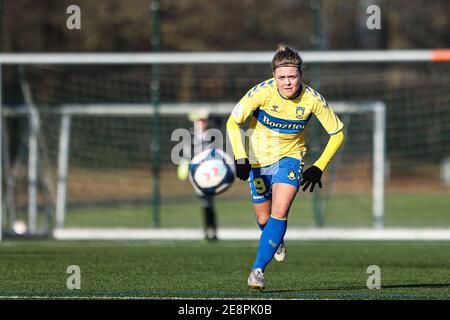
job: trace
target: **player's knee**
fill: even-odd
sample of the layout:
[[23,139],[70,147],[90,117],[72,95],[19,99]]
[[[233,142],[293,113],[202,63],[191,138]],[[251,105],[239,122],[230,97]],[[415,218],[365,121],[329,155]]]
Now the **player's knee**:
[[276,218],[280,219],[284,219],[287,218],[289,212],[290,204],[288,203],[274,203],[271,209],[271,215]]
[[274,201],[272,204],[271,211],[271,215],[275,217],[276,218],[283,219],[287,218],[291,206],[291,202],[289,201]]
[[269,219],[269,215],[258,215],[257,217],[257,221],[259,225],[266,225]]
[[271,216],[275,217],[273,218],[282,219],[287,219],[288,215],[288,210],[282,211],[284,210],[279,210],[277,211],[273,210]]

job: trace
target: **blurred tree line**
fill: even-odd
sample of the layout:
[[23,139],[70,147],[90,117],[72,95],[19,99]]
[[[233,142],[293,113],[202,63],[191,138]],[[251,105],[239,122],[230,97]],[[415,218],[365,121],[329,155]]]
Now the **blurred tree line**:
[[[236,1],[160,0],[160,51],[273,51],[281,41],[301,50],[392,49],[441,48],[450,46],[450,1],[400,0],[242,0]],[[2,52],[151,52],[152,23],[151,0],[0,0],[2,7]],[[449,153],[448,137],[450,137],[448,100],[449,64],[355,65],[328,65],[320,70],[320,90],[330,100],[355,99],[381,99],[388,104],[388,130],[403,138],[410,135],[409,141],[418,141],[416,121],[406,130],[403,126],[405,113],[415,120],[420,111],[430,124],[421,123],[422,127],[439,131],[421,135],[420,145],[431,146],[428,156],[438,159]],[[20,80],[28,79],[37,105],[56,105],[73,102],[151,102],[150,91],[151,66],[99,67],[71,67],[63,66],[27,67],[21,79],[16,66],[3,66],[3,100],[8,105],[24,104]],[[270,76],[270,66],[239,65],[235,66],[193,67],[161,68],[160,97],[162,102],[186,102],[236,101],[254,84]],[[66,27],[67,9],[71,5],[78,5],[81,10],[81,30],[70,30]],[[381,30],[369,30],[366,25],[370,13],[365,12],[370,5],[377,5],[381,10]],[[28,123],[11,122],[9,129],[24,132]],[[389,150],[397,150],[404,142],[400,140],[388,146]],[[402,148],[402,156],[419,157],[405,152],[416,148]],[[312,70],[306,70],[305,75],[307,82],[311,79]],[[437,144],[435,136],[445,137]],[[19,133],[11,132],[10,137],[18,137]]]
[[[274,50],[278,42],[285,42],[301,50],[326,49],[377,49],[432,48],[450,46],[450,21],[448,17],[450,2],[446,0],[427,1],[423,0],[402,1],[398,0],[353,0],[349,1],[333,0],[276,0],[203,1],[197,0],[160,0],[161,42],[161,51],[227,51],[250,50]],[[3,52],[97,52],[151,51],[151,0],[3,0]],[[75,4],[81,8],[81,30],[68,30],[66,26],[66,7]],[[369,15],[366,11],[367,7],[374,4],[381,8],[381,30],[369,30],[365,25]],[[318,23],[320,30],[320,39],[315,35],[314,23]]]

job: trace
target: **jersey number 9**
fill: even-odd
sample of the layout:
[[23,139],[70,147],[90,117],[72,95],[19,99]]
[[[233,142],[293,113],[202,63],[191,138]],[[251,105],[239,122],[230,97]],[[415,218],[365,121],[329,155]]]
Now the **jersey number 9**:
[[259,194],[262,194],[266,192],[266,189],[263,178],[259,177],[253,180],[256,190]]

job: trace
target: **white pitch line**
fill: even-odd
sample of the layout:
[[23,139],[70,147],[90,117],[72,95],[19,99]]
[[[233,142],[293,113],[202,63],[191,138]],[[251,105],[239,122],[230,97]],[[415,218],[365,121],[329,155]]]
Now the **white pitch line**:
[[18,299],[35,300],[42,300],[46,299],[53,300],[61,300],[59,299],[68,300],[247,300],[257,301],[264,300],[305,300],[307,299],[291,298],[281,298],[267,297],[263,296],[260,298],[250,297],[252,298],[240,297],[210,297],[206,298],[200,297],[169,297],[147,296],[81,296],[19,296],[0,296],[0,300],[7,299],[14,300]]
[[[419,229],[395,228],[376,229],[364,228],[325,228],[321,229],[307,228],[302,229],[298,228],[288,228],[285,239],[290,240],[396,240],[400,241],[404,240],[419,241],[450,241],[450,229],[435,228]],[[55,229],[53,235],[55,239],[64,240],[204,240],[204,233],[202,229],[185,229],[181,228],[153,229],[127,229],[123,228],[111,229],[98,229],[69,228],[65,229]],[[220,228],[217,233],[219,239],[224,240],[258,240],[261,232],[256,228],[242,229]]]

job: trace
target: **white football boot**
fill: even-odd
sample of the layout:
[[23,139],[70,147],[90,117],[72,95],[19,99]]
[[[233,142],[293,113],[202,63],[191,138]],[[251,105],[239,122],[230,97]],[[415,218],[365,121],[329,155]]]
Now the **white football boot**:
[[262,271],[262,269],[258,268],[252,270],[248,278],[248,285],[249,287],[254,289],[263,290],[265,287],[264,279],[264,275]]
[[279,262],[283,261],[285,259],[286,251],[286,247],[283,241],[278,248],[275,254],[274,253],[274,258]]

